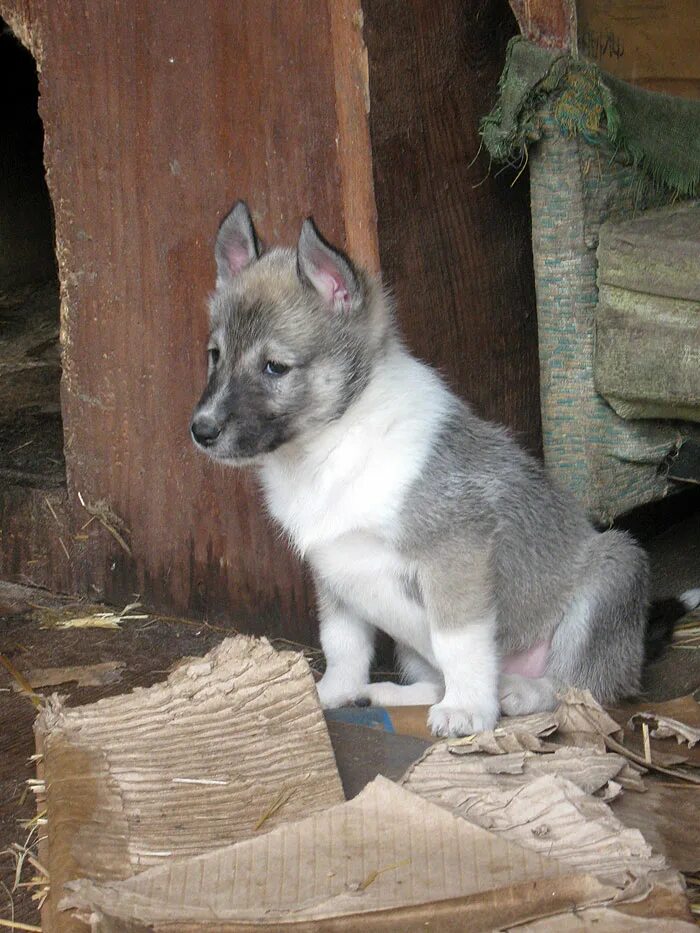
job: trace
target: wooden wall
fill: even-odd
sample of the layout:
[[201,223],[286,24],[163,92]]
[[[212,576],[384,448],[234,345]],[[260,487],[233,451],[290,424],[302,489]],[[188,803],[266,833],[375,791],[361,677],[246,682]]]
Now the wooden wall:
[[515,172],[489,172],[489,159],[479,154],[478,121],[492,108],[509,38],[518,30],[508,4],[489,0],[412,0],[408,3],[367,0],[363,3],[372,105],[370,116],[380,252],[383,274],[396,293],[403,327],[413,351],[440,368],[454,388],[485,417],[507,423],[532,450],[540,449],[540,430],[536,317],[530,234],[529,189],[526,173],[511,187]]
[[700,30],[698,23],[699,6],[696,0],[625,0],[579,0],[576,4],[578,19],[578,51],[606,71],[648,90],[700,100],[700,57],[698,53]]
[[[477,149],[476,122],[491,105],[507,39],[517,28],[504,0],[439,0],[250,0],[192,3],[187,0],[0,0],[0,13],[38,60],[48,185],[55,209],[57,250],[62,288],[63,408],[67,471],[67,489],[50,493],[51,511],[41,490],[5,491],[0,574],[123,601],[137,594],[161,610],[228,621],[235,627],[307,641],[315,637],[312,595],[302,572],[262,513],[251,475],[222,469],[196,453],[188,439],[188,420],[205,375],[206,297],[215,277],[211,246],[218,219],[236,197],[246,196],[265,241],[294,243],[302,217],[311,212],[327,234],[375,269],[379,264],[396,291],[409,343],[422,357],[436,363],[484,414],[508,422],[535,448],[539,442],[534,312],[526,179],[487,178],[484,158],[469,167]],[[124,522],[130,556],[97,519],[89,525],[78,495],[90,506],[102,502]]]

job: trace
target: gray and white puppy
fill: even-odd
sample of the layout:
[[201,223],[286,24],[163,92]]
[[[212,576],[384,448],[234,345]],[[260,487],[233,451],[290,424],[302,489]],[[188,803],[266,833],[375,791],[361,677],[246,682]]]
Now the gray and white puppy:
[[[292,546],[310,565],[317,590],[321,641],[328,666],[317,690],[325,708],[361,701],[384,705],[432,703],[428,722],[435,735],[460,735],[494,727],[500,713],[517,714],[553,708],[557,690],[566,685],[588,688],[599,701],[611,702],[638,689],[644,653],[648,587],[646,557],[630,537],[616,530],[597,533],[573,498],[550,483],[538,462],[520,449],[504,430],[477,417],[429,367],[411,356],[398,337],[392,305],[381,285],[322,238],[310,218],[303,224],[297,250],[276,248],[263,253],[246,204],[239,200],[221,226],[216,243],[217,284],[210,301],[209,379],[190,426],[195,443],[214,459],[233,465],[253,464],[258,470],[269,511],[284,529]],[[368,683],[376,628],[394,637],[405,684]]]

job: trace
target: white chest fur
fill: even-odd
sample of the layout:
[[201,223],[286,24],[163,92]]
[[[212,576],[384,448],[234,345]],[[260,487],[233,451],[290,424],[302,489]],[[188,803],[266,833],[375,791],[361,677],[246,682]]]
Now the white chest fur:
[[308,553],[311,564],[338,598],[357,615],[401,642],[410,646],[429,660],[432,656],[427,618],[420,597],[413,584],[415,568],[387,542],[372,533],[351,532]]
[[260,473],[269,511],[286,531],[293,546],[306,557],[333,589],[343,592],[345,601],[357,607],[377,625],[403,640],[396,627],[415,628],[423,613],[406,589],[412,572],[395,547],[405,495],[422,471],[451,402],[451,395],[434,372],[397,348],[342,419],[329,426],[302,450],[287,447],[266,459]]

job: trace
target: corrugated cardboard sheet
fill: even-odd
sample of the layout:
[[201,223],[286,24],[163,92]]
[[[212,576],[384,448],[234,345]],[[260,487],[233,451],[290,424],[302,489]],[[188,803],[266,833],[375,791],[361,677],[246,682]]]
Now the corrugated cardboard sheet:
[[43,916],[44,925],[51,930],[85,929],[56,908],[66,881],[80,877],[103,881],[122,879],[171,859],[197,855],[254,835],[256,825],[269,809],[279,806],[264,822],[264,828],[324,809],[344,800],[328,734],[316,697],[312,674],[302,655],[290,651],[276,652],[267,641],[243,637],[228,639],[202,659],[189,660],[172,673],[165,683],[70,710],[54,697],[37,721],[38,748],[43,752],[43,775],[47,788],[48,846],[51,892]]
[[337,918],[459,898],[465,919],[469,917],[468,900],[482,913],[477,895],[498,891],[499,909],[488,897],[489,909],[506,921],[559,907],[556,881],[566,877],[565,885],[575,884],[577,902],[601,903],[617,893],[590,878],[570,878],[576,873],[538,853],[530,852],[483,830],[379,777],[355,799],[296,823],[286,824],[263,836],[183,862],[175,861],[117,885],[76,884],[67,900],[106,917],[157,925],[187,919],[195,929],[214,923],[266,920],[268,924]]
[[[528,925],[531,930],[567,929],[572,910],[601,930],[633,929],[638,917],[663,917],[663,930],[686,930],[687,911],[679,878],[634,830],[626,829],[594,793],[615,796],[627,768],[625,760],[592,747],[535,750],[556,725],[577,733],[591,723],[592,707],[580,697],[552,723],[526,717],[497,731],[484,749],[438,743],[408,772],[401,787],[379,776],[350,802],[344,802],[329,740],[309,668],[300,654],[274,651],[267,642],[241,637],[227,640],[203,659],[186,662],[164,684],[77,709],[67,709],[54,697],[36,725],[45,778],[51,892],[43,916],[45,930],[143,931],[353,931],[482,931]],[[516,750],[503,737],[510,729]],[[556,926],[538,926],[552,917]],[[531,749],[524,733],[534,733]]]

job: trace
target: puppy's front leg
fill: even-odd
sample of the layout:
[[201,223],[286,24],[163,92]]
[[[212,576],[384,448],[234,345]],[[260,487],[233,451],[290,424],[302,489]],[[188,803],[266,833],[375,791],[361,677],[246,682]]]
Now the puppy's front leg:
[[499,717],[498,680],[498,659],[495,644],[495,620],[486,619],[479,621],[471,621],[460,630],[452,631],[439,630],[432,633],[432,648],[445,680],[445,693],[443,699],[431,707],[428,719],[429,727],[436,736],[461,736],[494,728]]
[[453,567],[451,573],[449,563],[433,564],[426,587],[428,614],[433,654],[444,678],[445,690],[443,699],[431,707],[427,723],[435,735],[458,736],[494,728],[499,716],[498,678],[499,664],[496,643],[496,620],[495,605],[488,567],[488,554],[476,552],[470,555],[468,566]]
[[374,652],[375,629],[354,614],[328,594],[324,593],[320,600],[319,610],[320,618],[320,639],[326,662],[326,670],[317,687],[320,702],[323,708],[335,708],[353,703],[357,699],[365,695],[370,676],[370,667]]

